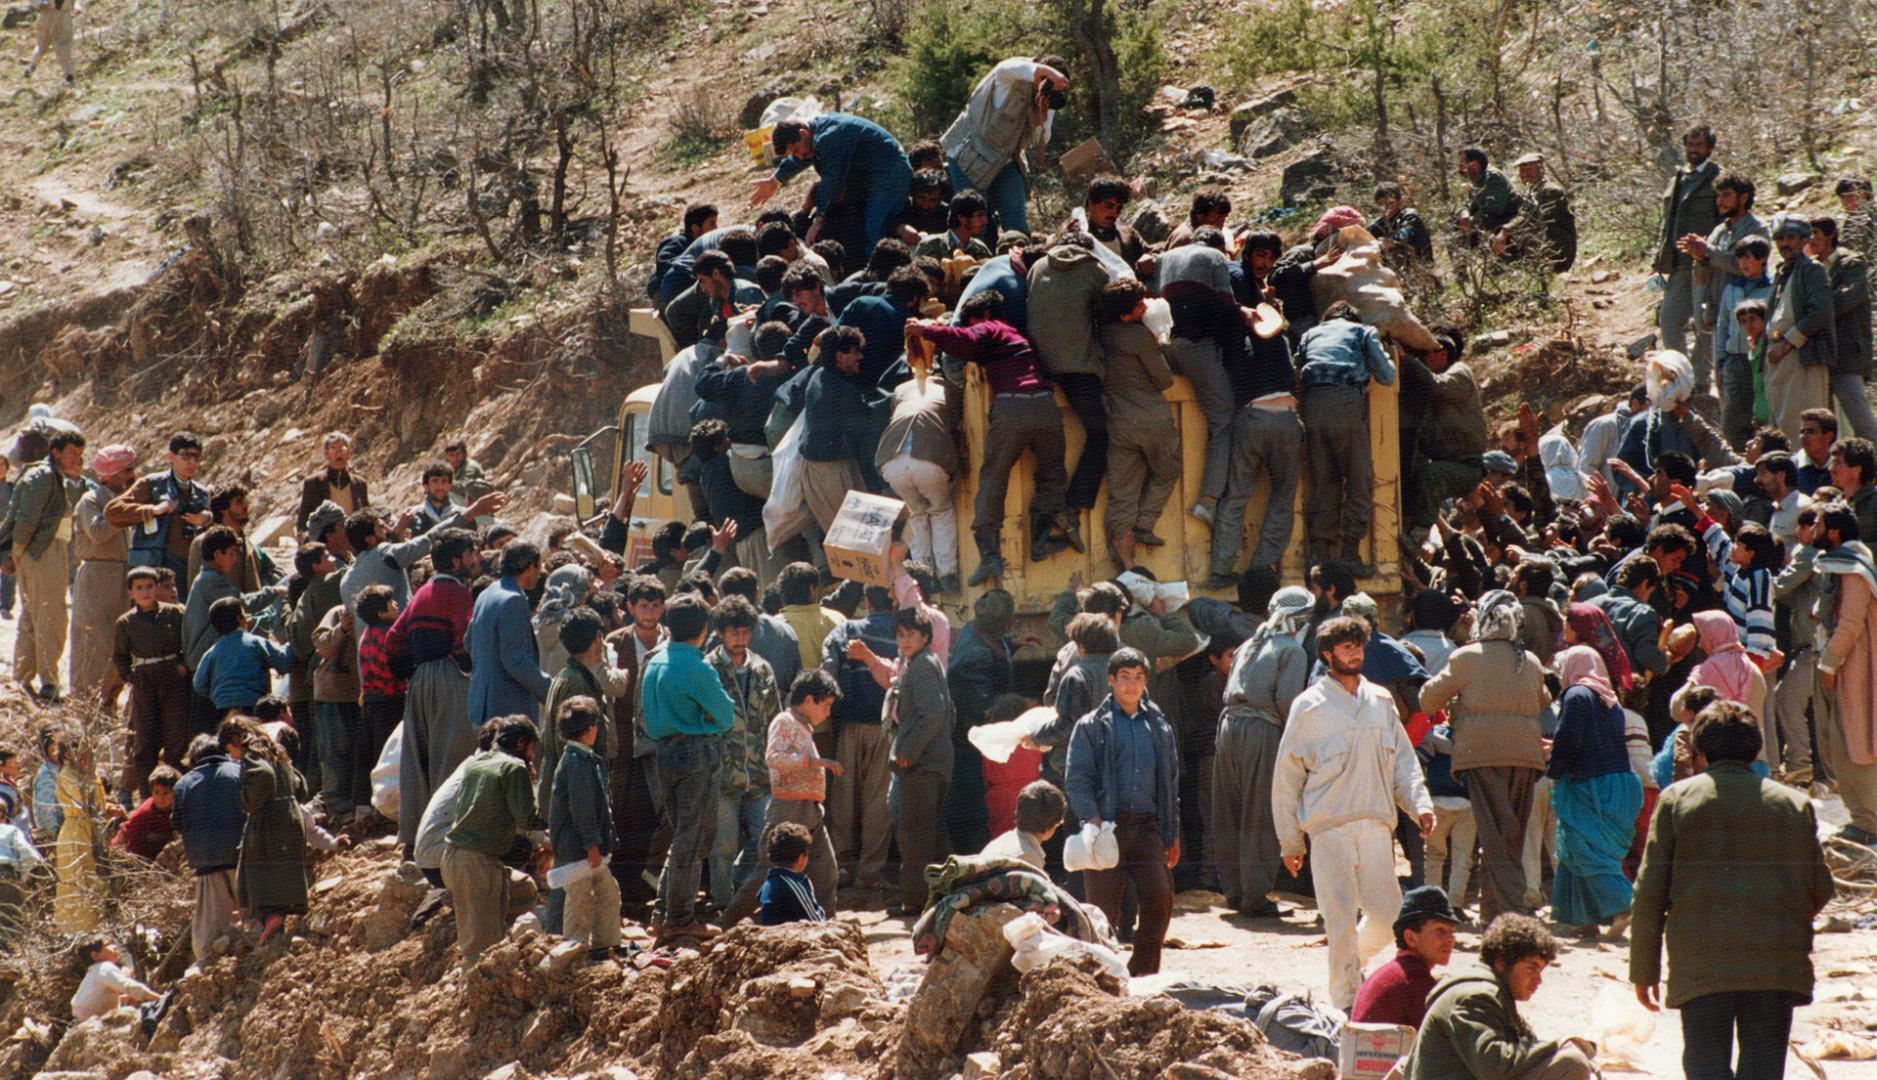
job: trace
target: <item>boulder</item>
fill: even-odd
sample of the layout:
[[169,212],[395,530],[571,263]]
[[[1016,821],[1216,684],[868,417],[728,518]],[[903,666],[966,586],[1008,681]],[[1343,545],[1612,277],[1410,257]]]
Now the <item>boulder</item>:
[[1818,179],[1816,174],[1795,172],[1780,175],[1775,180],[1775,192],[1781,196],[1789,196],[1797,194],[1810,188]]
[[411,918],[431,888],[415,863],[405,862],[382,879],[377,907],[366,919],[362,931],[365,948],[370,951],[382,950],[404,939],[409,930]]
[[1273,94],[1241,103],[1233,109],[1229,119],[1229,127],[1231,143],[1238,145],[1246,128],[1255,121],[1279,109],[1294,106],[1296,98],[1295,89],[1284,89]]
[[1655,348],[1658,340],[1656,333],[1650,333],[1631,342],[1626,348],[1626,354],[1629,360],[1639,360],[1647,353]]
[[1294,107],[1285,106],[1251,120],[1233,140],[1238,153],[1255,160],[1275,155],[1297,144],[1309,135],[1309,127],[1302,112]]
[[1014,951],[1002,932],[1005,926],[1022,914],[1016,907],[999,902],[974,913],[960,912],[951,919],[940,952],[930,963],[917,991],[909,1004],[898,1053],[897,1073],[902,1076],[926,1076],[938,1074],[939,1066],[950,1057],[994,985],[1015,975],[1010,961]]
[[1153,199],[1142,199],[1129,211],[1127,223],[1139,233],[1144,243],[1150,246],[1158,246],[1169,236],[1172,230],[1164,209],[1158,201]]
[[966,1056],[962,1073],[962,1080],[998,1080],[1001,1074],[1002,1065],[999,1055],[991,1051],[981,1051]]
[[1302,158],[1285,167],[1280,182],[1280,202],[1292,206],[1331,199],[1335,196],[1338,171],[1328,147],[1319,147]]

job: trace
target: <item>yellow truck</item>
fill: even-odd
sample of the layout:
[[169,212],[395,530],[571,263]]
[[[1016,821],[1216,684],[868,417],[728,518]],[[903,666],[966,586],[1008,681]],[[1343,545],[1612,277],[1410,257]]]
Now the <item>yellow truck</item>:
[[[650,534],[666,521],[694,518],[684,487],[676,482],[673,465],[646,449],[649,413],[660,384],[654,383],[632,389],[622,401],[616,424],[595,432],[572,450],[573,492],[582,521],[602,512],[621,482],[626,460],[645,460],[651,468],[635,503],[627,555],[629,565],[650,557]],[[1040,563],[1029,562],[1025,509],[1034,492],[1033,463],[1026,455],[1010,481],[1002,547],[1008,568],[999,583],[1015,597],[1020,631],[1040,633],[1055,598],[1077,574],[1084,583],[1107,579],[1120,571],[1107,552],[1103,518],[1106,490],[1084,523],[1087,554],[1064,550]],[[1181,434],[1182,474],[1156,531],[1169,542],[1161,548],[1140,548],[1138,561],[1162,581],[1187,580],[1195,594],[1235,599],[1229,590],[1208,590],[1210,529],[1184,511],[1195,502],[1203,468],[1206,424],[1187,379],[1177,378],[1165,394]],[[1374,471],[1375,503],[1368,553],[1377,573],[1359,585],[1386,605],[1402,591],[1398,542],[1401,518],[1397,387],[1372,385],[1369,391],[1369,433]],[[969,531],[978,470],[981,465],[991,393],[977,366],[967,365],[964,450],[968,457],[965,474],[955,487],[962,577],[968,577],[977,564],[977,549]],[[1303,511],[1312,497],[1307,476],[1298,493],[1298,513],[1280,573],[1285,583],[1302,583],[1306,569]],[[630,330],[656,343],[666,364],[677,351],[668,331],[650,309],[638,309],[630,313]],[[1265,502],[1261,495],[1253,500],[1238,570],[1243,570],[1255,544]],[[1071,465],[1080,451],[1083,429],[1059,394]],[[982,590],[967,588],[964,594],[936,598],[958,618]]]

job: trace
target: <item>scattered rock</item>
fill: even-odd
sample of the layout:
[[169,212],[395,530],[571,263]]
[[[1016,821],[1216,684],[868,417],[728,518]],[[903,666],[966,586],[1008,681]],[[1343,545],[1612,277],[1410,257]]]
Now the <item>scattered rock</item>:
[[941,950],[931,962],[908,1009],[897,1058],[899,1076],[932,1076],[952,1054],[989,993],[1000,981],[1009,984],[1015,972],[1010,963],[1013,950],[1003,933],[1004,926],[1022,914],[1015,906],[999,903],[972,914],[962,912],[952,917]]
[[1639,360],[1647,353],[1655,348],[1658,338],[1656,333],[1650,333],[1633,341],[1626,347],[1627,358],[1631,360]]
[[1796,172],[1779,175],[1775,180],[1775,192],[1782,197],[1797,194],[1810,188],[1818,179],[1817,174]]
[[1512,337],[1511,331],[1499,330],[1475,336],[1472,344],[1475,350],[1504,346],[1510,344]]
[[1144,243],[1153,246],[1159,245],[1170,235],[1172,227],[1168,221],[1164,209],[1158,201],[1153,199],[1142,199],[1134,204],[1128,212],[1127,223],[1139,233]]
[[552,948],[540,962],[537,969],[545,976],[565,975],[587,951],[586,944],[577,940],[563,940]]
[[1607,269],[1601,269],[1593,272],[1591,279],[1592,284],[1604,284],[1615,279],[1617,276],[1615,272]]
[[998,1055],[990,1051],[981,1051],[966,1056],[961,1080],[999,1080],[1002,1064]]
[[1200,84],[1189,89],[1183,102],[1182,107],[1189,110],[1200,110],[1209,112],[1215,107],[1216,99],[1216,91],[1208,85]]

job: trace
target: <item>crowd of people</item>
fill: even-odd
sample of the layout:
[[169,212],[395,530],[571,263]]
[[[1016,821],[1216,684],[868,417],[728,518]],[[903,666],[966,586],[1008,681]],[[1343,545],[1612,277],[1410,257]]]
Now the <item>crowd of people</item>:
[[[1713,134],[1697,127],[1666,202],[1662,339],[1641,383],[1573,439],[1526,408],[1492,436],[1459,326],[1436,322],[1426,351],[1386,342],[1345,303],[1317,312],[1309,287],[1359,213],[1339,206],[1293,247],[1268,230],[1230,229],[1231,202],[1210,190],[1157,252],[1119,219],[1133,188],[1098,177],[1071,221],[1047,237],[1027,233],[1026,170],[1040,164],[1068,65],[1047,57],[998,63],[942,140],[905,150],[877,124],[840,113],[775,125],[777,167],[756,202],[811,165],[820,176],[802,209],[727,227],[698,205],[660,248],[650,288],[680,346],[653,409],[647,447],[680,468],[697,520],[665,523],[637,566],[625,558],[647,463],[631,460],[605,513],[525,540],[461,441],[400,497],[356,474],[341,431],[302,486],[291,567],[251,537],[248,489],[202,483],[202,439],[172,434],[166,468],[138,476],[139,447],[90,448],[77,427],[42,412],[22,431],[0,546],[21,598],[13,675],[45,708],[38,774],[25,791],[19,750],[1,750],[0,900],[17,912],[33,876],[53,873],[58,930],[96,933],[103,838],[141,858],[178,836],[197,883],[193,947],[204,958],[241,918],[265,941],[307,906],[308,854],[373,821],[373,770],[395,760],[396,834],[408,858],[449,898],[466,964],[527,909],[601,961],[620,952],[621,916],[650,920],[660,944],[703,941],[737,920],[814,921],[856,904],[926,916],[983,875],[1128,943],[1130,973],[1158,972],[1175,888],[1213,887],[1244,917],[1281,917],[1280,893],[1314,895],[1328,935],[1328,997],[1355,1018],[1417,1026],[1408,1077],[1587,1076],[1590,1047],[1537,1042],[1517,1012],[1557,954],[1559,934],[1628,934],[1638,1000],[1682,1009],[1690,1076],[1775,1076],[1794,1008],[1810,995],[1811,920],[1833,894],[1808,790],[1835,789],[1850,817],[1839,839],[1877,843],[1877,514],[1877,460],[1862,383],[1870,364],[1867,183],[1840,184],[1847,218],[1752,218],[1753,181],[1712,164]],[[1047,620],[1057,647],[1044,685],[1030,685],[1000,547],[1010,472],[1026,449],[1035,459],[1029,559],[1083,549],[1101,490],[1114,580],[1072,581]],[[1521,193],[1472,148],[1459,163],[1477,192],[1456,237],[1569,264],[1576,227],[1540,160],[1520,159]],[[1400,636],[1357,582],[1373,577],[1367,385],[1400,382],[1404,532]],[[1135,557],[1159,538],[1184,436],[1206,444],[1195,517],[1212,528],[1208,585],[1235,595],[1170,604]],[[900,497],[888,586],[835,580],[817,543],[852,489]],[[962,583],[952,487],[964,478],[962,367],[980,365],[992,393],[971,524],[980,562]],[[1395,185],[1382,186],[1370,230],[1405,274],[1432,272],[1433,236]],[[101,778],[96,747],[60,715],[75,700],[113,713],[124,699],[122,772]],[[1307,472],[1306,580],[1281,580],[1296,493]],[[1479,967],[1435,977],[1470,917],[1485,929]],[[1205,426],[1180,432],[1163,395],[1177,374],[1190,380]],[[1005,761],[981,755],[972,730],[1017,722],[1023,733]],[[1090,834],[1114,845],[1106,866],[1069,871],[1065,849]],[[1269,498],[1246,563],[1246,509],[1262,488]],[[1071,464],[1058,390],[1086,436]]]

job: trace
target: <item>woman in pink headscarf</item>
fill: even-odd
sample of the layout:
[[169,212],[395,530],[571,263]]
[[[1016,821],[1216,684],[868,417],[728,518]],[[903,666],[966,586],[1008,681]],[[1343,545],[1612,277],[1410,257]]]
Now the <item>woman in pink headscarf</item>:
[[1760,723],[1763,738],[1762,759],[1771,764],[1766,725],[1767,688],[1764,676],[1741,642],[1736,624],[1724,610],[1711,610],[1696,613],[1691,617],[1697,632],[1699,648],[1707,657],[1691,673],[1687,682],[1671,699],[1671,709],[1679,714],[1681,695],[1691,686],[1708,686],[1719,692],[1723,698],[1746,706]]
[[1628,656],[1607,614],[1603,609],[1592,603],[1580,602],[1570,604],[1567,610],[1563,639],[1567,645],[1582,645],[1593,649],[1603,660],[1609,683],[1619,694],[1627,694],[1633,686],[1632,670]]
[[1599,653],[1581,644],[1564,650],[1555,657],[1559,679],[1565,688],[1559,700],[1559,720],[1546,772],[1552,781],[1551,798],[1556,819],[1555,872],[1552,897],[1552,918],[1588,934],[1628,913],[1632,891],[1622,866],[1631,846],[1643,797],[1641,781],[1633,770],[1626,742],[1626,718]]

